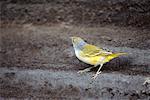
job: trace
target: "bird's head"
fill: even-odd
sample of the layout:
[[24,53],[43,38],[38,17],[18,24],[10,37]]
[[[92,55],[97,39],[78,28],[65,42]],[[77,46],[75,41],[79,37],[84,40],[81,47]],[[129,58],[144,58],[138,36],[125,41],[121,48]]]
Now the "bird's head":
[[88,44],[84,41],[84,40],[79,37],[71,37],[72,43],[74,48],[77,49],[82,49],[84,45]]

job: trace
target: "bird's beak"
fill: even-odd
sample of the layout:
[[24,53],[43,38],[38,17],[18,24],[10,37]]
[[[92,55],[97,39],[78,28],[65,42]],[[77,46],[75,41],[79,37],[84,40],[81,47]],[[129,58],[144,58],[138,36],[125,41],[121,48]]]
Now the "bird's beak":
[[73,44],[73,37],[70,37],[70,38]]
[[73,38],[75,37],[70,37],[71,40],[75,39]]

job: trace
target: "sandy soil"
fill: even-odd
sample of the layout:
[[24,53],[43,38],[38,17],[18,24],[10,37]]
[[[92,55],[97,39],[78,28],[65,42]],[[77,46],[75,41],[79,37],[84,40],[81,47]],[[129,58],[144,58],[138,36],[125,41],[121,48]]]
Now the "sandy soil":
[[[1,25],[1,47],[0,52],[1,56],[0,77],[0,93],[1,99],[10,98],[20,98],[33,99],[37,98],[67,100],[74,99],[88,100],[105,99],[103,100],[110,99],[114,100],[123,99],[129,99],[134,100],[139,99],[148,100],[150,97],[150,90],[148,82],[144,84],[144,82],[149,80],[150,74],[150,50],[149,41],[150,35],[147,29],[143,30],[129,27],[103,26],[96,27],[74,26],[64,23],[55,25],[51,26],[41,25],[28,24],[18,25],[14,24],[10,25]],[[79,36],[85,39],[89,43],[93,44],[113,52],[127,52],[129,55],[117,58],[108,63],[104,65],[102,69],[103,72],[94,82],[91,78],[93,74],[95,74],[97,68],[90,72],[82,75],[76,73],[78,70],[83,69],[90,66],[81,62],[75,57],[70,38],[70,36]]]

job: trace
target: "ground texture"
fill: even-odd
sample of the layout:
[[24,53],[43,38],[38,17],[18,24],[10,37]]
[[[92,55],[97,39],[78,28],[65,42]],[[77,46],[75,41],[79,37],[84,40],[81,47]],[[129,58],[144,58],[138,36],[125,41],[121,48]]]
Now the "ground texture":
[[[136,99],[145,100],[150,100],[150,43],[149,16],[150,12],[149,11],[148,0],[144,0],[140,2],[137,0],[126,2],[129,0],[108,0],[109,2],[102,1],[80,0],[71,0],[71,3],[66,0],[62,2],[55,0],[38,0],[34,1],[30,0],[23,1],[17,0],[7,0],[5,1],[1,0],[2,9],[0,12],[1,15],[0,40],[0,99],[32,99],[67,100],[111,100],[109,99],[116,100],[138,100]],[[70,38],[70,36],[77,36],[81,37],[89,43],[113,52],[127,52],[128,55],[119,57],[104,65],[102,69],[102,73],[94,80],[91,79],[92,75],[96,72],[97,68],[95,68],[90,72],[81,75],[76,72],[79,70],[90,66],[80,61],[75,57]]]

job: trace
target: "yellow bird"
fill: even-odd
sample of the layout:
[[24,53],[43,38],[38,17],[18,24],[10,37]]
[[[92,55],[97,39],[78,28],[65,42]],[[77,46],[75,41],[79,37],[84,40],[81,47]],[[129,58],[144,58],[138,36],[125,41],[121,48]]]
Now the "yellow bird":
[[[107,63],[108,62],[114,58],[118,57],[118,56],[126,54],[127,53],[114,53],[106,51],[100,48],[93,45],[91,45],[87,43],[82,39],[79,37],[71,37],[72,43],[74,48],[75,54],[77,58],[85,63],[92,65],[94,65],[94,67],[97,67],[99,64],[100,66],[98,70],[94,76],[93,75],[94,80],[98,75],[99,74],[101,73],[100,69],[102,68],[103,64]],[[81,73],[89,71],[93,68],[93,66],[88,68],[87,68],[83,70],[78,71],[78,73]]]

